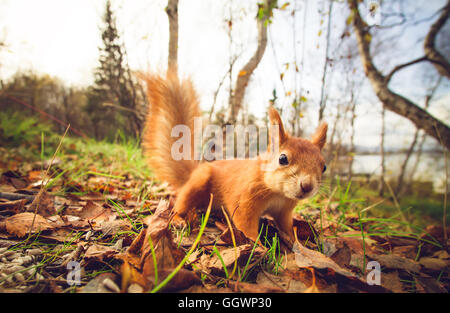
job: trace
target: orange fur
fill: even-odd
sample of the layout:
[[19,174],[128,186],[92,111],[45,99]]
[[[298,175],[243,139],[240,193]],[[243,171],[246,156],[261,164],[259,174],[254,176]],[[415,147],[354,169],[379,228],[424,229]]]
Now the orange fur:
[[[174,73],[168,72],[166,79],[159,76],[149,76],[145,77],[147,85],[147,94],[150,105],[143,134],[143,142],[144,150],[157,177],[162,181],[166,181],[176,188],[181,187],[188,179],[192,171],[197,167],[198,163],[193,157],[189,160],[184,160],[176,161],[171,158],[171,148],[176,139],[171,136],[172,128],[176,125],[186,125],[192,130],[193,128],[194,118],[200,116],[197,96],[190,82],[188,81],[180,82]],[[192,131],[191,142],[191,153],[193,156],[193,146],[194,140]]]
[[[292,221],[292,212],[299,199],[312,196],[318,189],[321,182],[324,160],[320,152],[325,143],[327,127],[325,123],[321,125],[311,141],[290,136],[284,129],[280,116],[275,109],[269,108],[270,124],[278,126],[280,153],[276,155],[269,149],[264,158],[240,160],[224,160],[200,163],[193,161],[174,161],[171,156],[171,147],[177,138],[171,138],[171,128],[181,123],[187,125],[193,130],[193,119],[199,115],[198,100],[190,82],[181,82],[170,72],[165,79],[158,76],[149,76],[147,80],[150,108],[146,123],[143,141],[150,163],[158,178],[168,182],[178,190],[173,212],[180,217],[185,218],[190,210],[205,208],[208,204],[211,192],[214,196],[213,207],[217,209],[223,206],[232,218],[235,225],[254,241],[257,237],[259,219],[264,213],[273,216],[279,228],[293,238]],[[287,165],[279,165],[280,154],[285,154],[289,161]],[[264,165],[272,165],[273,171],[263,171]]]

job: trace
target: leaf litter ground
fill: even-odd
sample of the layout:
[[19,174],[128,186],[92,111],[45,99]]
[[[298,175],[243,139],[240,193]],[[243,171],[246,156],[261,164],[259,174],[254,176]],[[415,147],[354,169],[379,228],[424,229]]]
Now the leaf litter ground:
[[[29,163],[21,166],[4,162],[0,178],[0,291],[7,292],[285,292],[448,292],[450,286],[449,273],[449,253],[444,247],[442,228],[434,225],[415,233],[386,231],[383,225],[393,221],[345,214],[336,210],[339,200],[328,198],[317,202],[321,210],[301,210],[294,217],[297,239],[295,243],[277,229],[272,219],[264,216],[261,221],[260,243],[256,244],[235,228],[223,212],[212,212],[208,220],[204,220],[205,215],[198,214],[198,225],[174,226],[170,219],[170,213],[175,197],[169,188],[143,175],[132,175],[128,170],[98,171],[94,165],[67,167],[69,163],[82,164],[79,154],[65,154],[63,160],[55,159],[50,172],[51,180],[45,181],[44,173],[49,161]],[[379,284],[370,284],[376,277],[370,264],[380,264]],[[68,284],[79,274],[78,284]],[[105,164],[112,161],[103,155]]]

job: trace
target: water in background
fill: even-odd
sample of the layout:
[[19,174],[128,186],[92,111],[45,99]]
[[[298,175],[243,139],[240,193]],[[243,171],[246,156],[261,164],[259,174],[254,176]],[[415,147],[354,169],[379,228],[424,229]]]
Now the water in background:
[[[405,175],[405,181],[409,181],[412,175],[413,180],[420,181],[428,181],[433,183],[433,188],[435,192],[443,193],[445,189],[445,179],[446,179],[444,158],[442,153],[434,153],[424,152],[421,156],[415,173],[411,173],[413,167],[416,161],[417,156],[416,154],[412,155],[408,163]],[[381,155],[364,154],[366,155],[355,155],[352,169],[355,174],[363,174],[379,176],[381,173]],[[386,175],[390,178],[396,179],[398,176],[405,158],[405,154],[401,153],[395,153],[385,155]],[[447,158],[448,163],[450,158]]]

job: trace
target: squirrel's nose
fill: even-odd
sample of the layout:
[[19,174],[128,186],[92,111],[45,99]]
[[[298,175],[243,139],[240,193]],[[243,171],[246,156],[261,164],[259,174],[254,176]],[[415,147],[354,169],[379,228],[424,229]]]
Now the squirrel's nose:
[[300,186],[304,194],[305,193],[310,192],[312,189],[312,185],[310,181],[302,181],[300,184]]

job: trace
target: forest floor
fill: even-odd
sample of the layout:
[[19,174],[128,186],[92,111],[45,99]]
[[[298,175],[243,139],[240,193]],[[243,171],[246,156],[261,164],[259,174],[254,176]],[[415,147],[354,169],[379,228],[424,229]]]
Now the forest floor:
[[[448,244],[439,221],[415,223],[404,208],[387,199],[374,196],[364,197],[364,188],[352,193],[353,184],[336,182],[332,187],[323,189],[319,195],[297,207],[294,222],[297,232],[297,241],[293,242],[279,232],[271,218],[262,218],[259,239],[262,244],[255,244],[232,226],[221,211],[198,215],[198,224],[177,228],[169,224],[169,213],[175,197],[169,187],[155,180],[145,162],[138,144],[119,138],[114,144],[65,137],[58,149],[58,141],[42,136],[40,142],[0,147],[0,292],[228,292],[390,292],[401,293],[448,292],[450,288]],[[378,207],[390,203],[393,209],[379,214]]]

